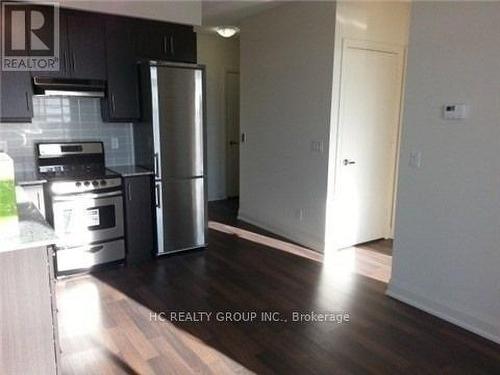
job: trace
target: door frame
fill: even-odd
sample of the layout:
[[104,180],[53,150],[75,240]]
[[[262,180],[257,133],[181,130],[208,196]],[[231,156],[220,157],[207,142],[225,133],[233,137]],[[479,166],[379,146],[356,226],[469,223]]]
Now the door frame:
[[[224,116],[225,144],[224,148],[225,152],[225,182],[226,198],[229,198],[229,173],[228,173],[230,168],[229,161],[229,141],[230,143],[229,134],[230,134],[229,129],[228,102],[227,78],[228,74],[237,74],[240,79],[240,84],[241,82],[240,71],[235,68],[225,68],[224,71],[224,107]],[[239,96],[241,92],[241,87],[238,94]],[[239,197],[239,191],[238,194]]]
[[[341,122],[343,115],[342,110],[344,102],[344,86],[343,75],[345,55],[347,49],[359,49],[378,52],[395,54],[399,56],[400,73],[401,86],[400,84],[399,118],[395,135],[395,148],[394,157],[392,193],[393,196],[390,215],[390,219],[387,230],[387,238],[394,238],[394,228],[397,194],[397,185],[400,154],[402,121],[403,117],[404,91],[406,74],[407,48],[401,45],[347,38],[342,38],[341,54],[339,63],[338,98],[336,105],[335,133],[333,137],[335,141],[335,148],[333,160],[333,167],[330,173],[333,173],[333,202],[337,202],[337,196],[339,191],[341,160],[341,142],[344,129]],[[335,217],[339,219],[340,212],[336,208],[336,203],[333,207]],[[335,226],[337,221],[333,220],[332,224]],[[335,228],[328,228],[326,229],[335,231]]]

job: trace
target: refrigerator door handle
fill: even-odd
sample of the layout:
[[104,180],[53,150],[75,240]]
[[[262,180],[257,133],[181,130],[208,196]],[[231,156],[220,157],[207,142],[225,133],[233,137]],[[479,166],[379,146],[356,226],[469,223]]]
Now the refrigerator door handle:
[[155,186],[155,205],[157,208],[161,208],[161,204],[160,189],[159,191],[160,186],[161,185],[157,184]]
[[157,152],[155,152],[154,155],[154,173],[156,178],[159,178],[159,156]]

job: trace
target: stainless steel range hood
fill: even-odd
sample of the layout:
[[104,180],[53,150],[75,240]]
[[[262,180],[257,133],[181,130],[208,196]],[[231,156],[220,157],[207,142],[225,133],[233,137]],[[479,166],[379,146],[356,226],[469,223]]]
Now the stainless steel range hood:
[[35,91],[35,95],[48,96],[74,96],[97,97],[104,97],[105,95],[106,82],[102,80],[69,79],[63,78],[54,78],[34,77],[33,82]]

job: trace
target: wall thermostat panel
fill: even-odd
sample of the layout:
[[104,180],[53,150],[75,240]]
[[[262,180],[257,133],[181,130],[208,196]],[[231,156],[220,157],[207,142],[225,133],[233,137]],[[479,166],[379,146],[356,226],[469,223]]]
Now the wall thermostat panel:
[[447,104],[443,106],[443,118],[446,120],[459,120],[464,119],[467,117],[468,111],[468,106],[465,104]]

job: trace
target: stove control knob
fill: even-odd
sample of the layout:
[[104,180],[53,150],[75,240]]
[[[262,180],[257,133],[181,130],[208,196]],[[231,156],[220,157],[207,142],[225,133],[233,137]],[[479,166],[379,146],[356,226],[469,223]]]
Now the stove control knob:
[[107,182],[105,180],[101,180],[100,183],[101,186],[106,186],[107,184]]
[[76,184],[76,187],[81,187],[82,183],[81,185],[81,182],[76,182],[75,186]]
[[84,184],[84,186],[88,187],[89,185],[90,187],[90,182],[89,181],[85,181]]
[[99,185],[98,181],[95,181],[95,179],[92,183],[93,186],[96,187]]

